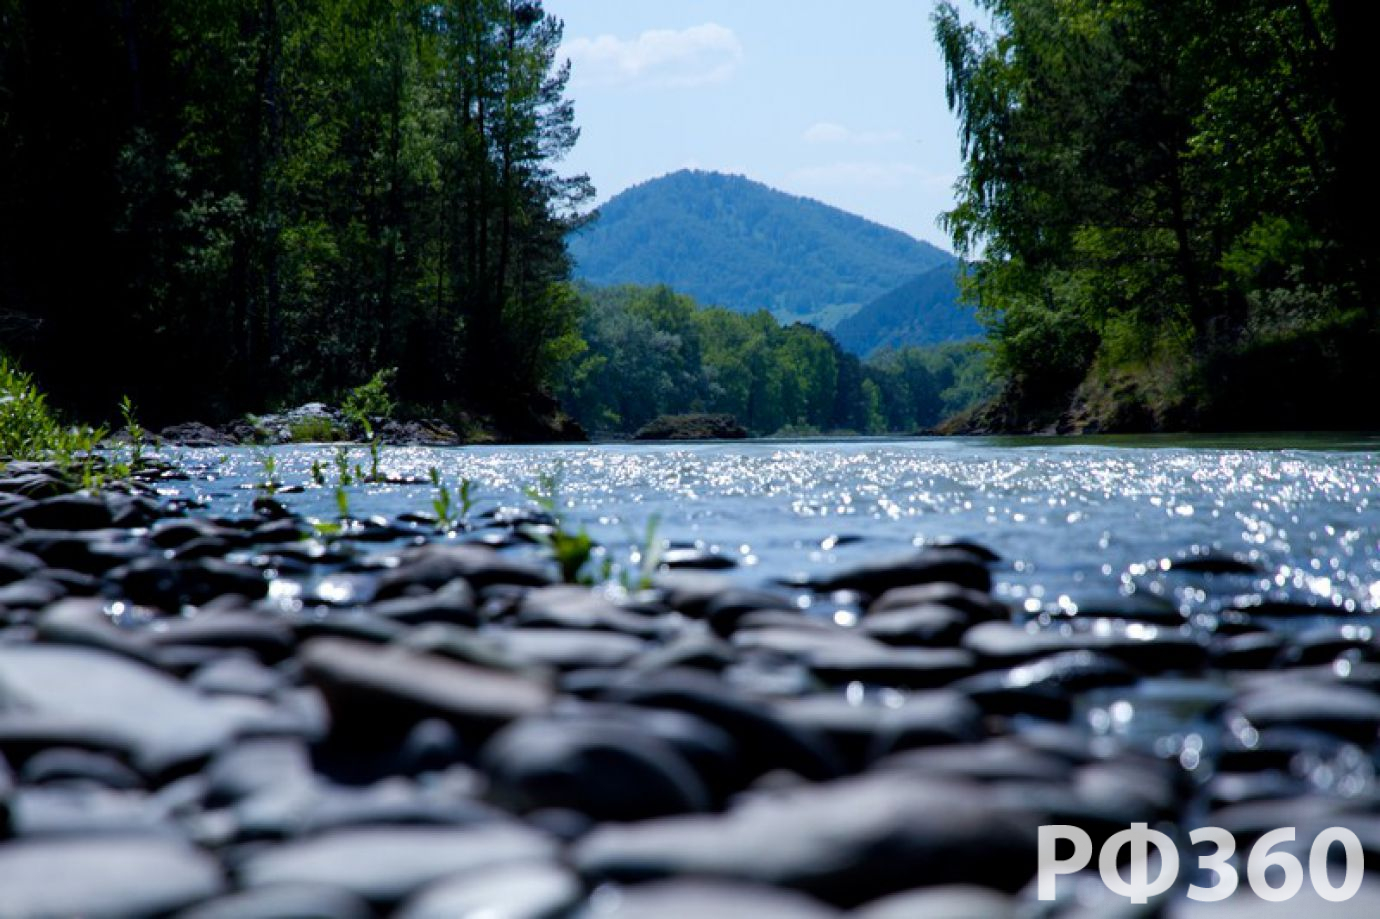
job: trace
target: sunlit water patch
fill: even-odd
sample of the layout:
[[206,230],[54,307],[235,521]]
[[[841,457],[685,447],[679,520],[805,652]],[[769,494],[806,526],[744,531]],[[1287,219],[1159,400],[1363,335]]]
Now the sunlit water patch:
[[[764,582],[946,540],[967,538],[989,546],[1005,559],[998,572],[999,592],[1029,613],[1078,614],[1079,596],[1151,592],[1188,611],[1252,598],[1325,605],[1361,615],[1380,607],[1380,453],[1328,441],[1278,449],[1253,449],[1233,444],[1144,446],[1016,441],[919,440],[673,445],[596,445],[533,447],[389,448],[381,456],[384,474],[422,483],[350,487],[351,513],[391,517],[429,508],[433,489],[424,481],[433,467],[449,482],[474,481],[478,509],[531,504],[525,492],[545,474],[558,475],[560,507],[568,520],[617,552],[639,543],[654,518],[661,538],[723,554],[738,563],[738,577]],[[246,513],[264,476],[262,450],[187,451],[184,458],[196,475],[175,488],[213,513]],[[324,520],[336,516],[334,447],[286,447],[273,450],[278,480],[306,489],[279,497],[292,508]],[[1173,566],[1191,554],[1234,557],[1259,569],[1254,575],[1182,573]],[[324,468],[328,487],[312,486],[313,462]],[[350,463],[368,464],[367,450],[353,448]]]

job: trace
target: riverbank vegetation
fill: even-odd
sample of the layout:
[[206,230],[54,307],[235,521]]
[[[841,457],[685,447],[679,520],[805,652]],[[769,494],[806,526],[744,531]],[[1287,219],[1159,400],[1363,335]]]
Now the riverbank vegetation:
[[885,351],[865,362],[843,350],[830,335],[805,324],[780,325],[766,310],[748,314],[704,306],[665,287],[626,286],[609,288],[580,287],[582,322],[579,332],[588,349],[568,364],[558,386],[564,405],[588,431],[610,434],[631,434],[659,416],[703,412],[729,414],[754,434],[907,433],[934,426],[947,416],[970,407],[989,395],[983,351],[971,343]]
[[155,424],[194,419],[215,421],[313,399],[333,400],[383,367],[396,367],[399,400],[456,415],[474,412],[522,434],[540,436],[555,407],[542,395],[553,369],[575,346],[576,321],[564,241],[593,192],[585,178],[562,176],[555,165],[578,137],[565,87],[568,71],[556,61],[562,26],[535,1],[483,0],[438,4],[413,0],[326,0],[310,4],[241,0],[87,4],[68,0],[0,0],[0,342],[51,390],[54,401],[85,417],[101,418],[128,392]]
[[976,259],[966,284],[991,329],[995,370],[1004,395],[976,417],[976,427],[1025,428],[1187,429],[1360,427],[1380,422],[1376,407],[1343,394],[1374,391],[1380,381],[1377,270],[1380,264],[1371,227],[1377,208],[1377,175],[1365,137],[1373,104],[1367,41],[1375,32],[1378,5],[1360,0],[982,0],[991,28],[963,21],[954,5],[942,3],[934,21],[948,69],[948,100],[959,117],[966,165],[956,207],[944,217],[961,256]]

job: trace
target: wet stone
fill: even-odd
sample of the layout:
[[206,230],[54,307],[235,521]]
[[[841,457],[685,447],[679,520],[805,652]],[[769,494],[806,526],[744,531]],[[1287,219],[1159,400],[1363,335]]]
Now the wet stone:
[[841,774],[842,765],[826,739],[818,733],[789,724],[766,704],[742,695],[710,675],[689,671],[676,671],[631,681],[616,681],[601,693],[604,700],[644,707],[682,712],[698,717],[720,729],[733,739],[740,753],[739,764],[748,780],[776,770],[785,770],[807,778],[821,780]]
[[364,899],[340,887],[314,884],[282,884],[234,893],[204,903],[178,914],[177,919],[373,919],[374,913]]
[[938,690],[910,694],[893,705],[874,702],[853,703],[841,695],[816,696],[777,703],[776,710],[785,721],[827,737],[851,769],[856,770],[892,752],[936,745],[967,743],[979,740],[983,733],[982,710],[963,694]]
[[737,561],[730,556],[695,548],[672,548],[663,552],[660,558],[660,564],[669,569],[692,569],[713,571],[737,568]]
[[848,644],[820,650],[809,655],[807,665],[812,673],[827,685],[840,685],[855,682],[910,689],[927,689],[945,686],[973,672],[975,660],[969,652],[956,649],[866,647],[860,644]]
[[990,666],[1011,666],[1063,651],[1093,651],[1108,655],[1143,673],[1196,669],[1206,657],[1206,650],[1196,639],[1175,629],[1109,620],[1100,620],[1085,627],[1076,628],[1034,630],[1006,622],[987,622],[976,625],[963,636],[962,645]]
[[208,612],[204,611],[189,618],[181,618],[159,622],[149,635],[151,643],[157,646],[187,645],[207,648],[248,651],[266,663],[277,663],[292,654],[295,641],[293,632],[286,624],[263,615],[245,612]]
[[936,604],[912,607],[902,607],[869,614],[858,627],[862,633],[886,644],[901,647],[951,647],[957,644],[970,624],[969,615],[952,607]]
[[976,887],[952,887],[946,886],[897,894],[868,904],[850,914],[853,919],[949,919],[1015,919],[1020,913],[1020,903],[1017,899],[997,892]]
[[45,916],[122,917],[166,914],[218,895],[224,889],[223,873],[212,858],[185,843],[165,838],[141,835],[123,837],[114,835],[91,839],[73,838],[35,840],[0,844],[0,916]]
[[913,609],[920,606],[944,606],[968,614],[971,621],[1004,620],[1011,617],[1006,605],[986,591],[976,591],[972,588],[941,582],[938,584],[916,584],[893,589],[876,598],[868,608],[868,615],[895,610]]
[[14,582],[0,588],[0,609],[20,609],[37,610],[57,601],[66,595],[67,589],[57,582],[41,577],[32,577],[27,579]]
[[59,747],[39,751],[25,763],[20,776],[21,782],[26,785],[38,785],[67,782],[92,784],[114,790],[133,790],[143,788],[145,783],[140,776],[116,758],[107,754],[77,749]]
[[1216,637],[1209,646],[1209,656],[1213,665],[1220,668],[1238,670],[1267,668],[1280,656],[1287,643],[1287,638],[1278,632],[1266,631],[1255,631],[1234,635]]
[[569,809],[599,820],[628,821],[705,810],[710,798],[699,778],[674,748],[632,724],[602,719],[569,717],[522,720],[499,732],[484,748],[480,761],[492,782],[492,794],[508,808],[522,813],[549,808]]
[[631,635],[594,631],[586,632],[561,628],[523,628],[494,634],[494,639],[499,648],[516,659],[527,664],[554,668],[558,670],[620,667],[640,655],[647,646],[645,642]]
[[[153,618],[152,611],[109,605],[102,600],[87,598],[75,598],[62,601],[44,609],[37,621],[38,634],[43,640],[59,644],[79,645],[112,652],[146,663],[153,663],[153,655],[148,635],[137,630],[121,627],[116,621]],[[122,611],[120,615],[111,615],[118,609]]]
[[307,678],[323,692],[332,713],[334,731],[359,734],[399,734],[423,719],[437,717],[452,724],[463,736],[483,736],[518,718],[543,711],[550,703],[550,690],[542,683],[510,673],[473,666],[393,646],[384,648],[344,639],[320,638],[309,641],[300,654]]
[[271,698],[288,688],[289,683],[282,673],[261,663],[257,657],[247,654],[237,653],[221,656],[198,668],[188,679],[188,684],[205,693],[217,695],[239,695],[264,698]]
[[[158,671],[128,659],[88,648],[31,645],[18,647],[0,646],[0,697],[27,710],[28,715],[47,716],[67,725],[74,736],[89,735],[99,744],[116,742],[141,772],[154,775],[205,758],[229,740],[237,729],[236,720],[179,682]],[[13,717],[0,711],[0,724]]]
[[745,618],[762,611],[775,610],[795,611],[795,607],[790,598],[776,592],[736,588],[731,588],[722,591],[708,600],[703,607],[702,615],[708,622],[712,631],[721,636],[733,635]]
[[0,544],[0,585],[6,585],[40,574],[45,568],[45,562],[36,555],[8,547]]
[[102,529],[112,525],[115,519],[105,501],[98,497],[74,494],[65,494],[44,498],[27,507],[11,512],[11,519],[21,521],[30,528],[73,531]]
[[550,837],[516,825],[496,824],[462,828],[416,827],[385,827],[338,830],[270,848],[248,859],[239,872],[248,888],[282,884],[320,884],[347,890],[379,906],[395,905],[428,885],[456,873],[491,869],[517,862],[548,861],[556,852]]
[[551,583],[551,577],[545,566],[531,561],[513,558],[485,547],[474,545],[427,545],[404,552],[397,567],[386,570],[380,575],[376,599],[385,599],[403,594],[410,587],[418,586],[437,589],[458,578],[464,578],[476,591],[497,583],[536,587]]
[[1003,890],[1017,890],[1035,875],[1035,816],[995,805],[975,787],[915,775],[883,774],[751,796],[724,815],[684,817],[597,828],[573,847],[573,858],[581,873],[593,881],[641,881],[675,876],[696,875],[793,888],[839,906],[854,906],[914,887],[942,883],[972,883]]
[[751,917],[755,919],[830,919],[841,914],[802,894],[755,884],[706,879],[686,879],[599,890],[589,905],[573,914],[572,919],[706,919],[710,917]]
[[1380,696],[1365,690],[1343,686],[1325,686],[1281,677],[1270,685],[1251,690],[1235,700],[1234,708],[1257,729],[1281,726],[1307,727],[1366,743],[1374,743],[1380,730]]
[[980,743],[958,744],[898,753],[877,764],[879,769],[927,776],[983,782],[1011,781],[1062,782],[1070,779],[1074,771],[1073,764],[1061,757],[1038,751],[1014,739],[996,738]]
[[478,872],[460,874],[428,886],[406,902],[396,915],[401,919],[548,919],[566,914],[584,895],[583,885],[573,873],[558,864],[534,861],[494,867]]
[[527,628],[555,628],[611,632],[646,638],[657,637],[665,631],[657,619],[624,610],[597,593],[586,588],[567,585],[558,585],[532,589],[523,595],[516,608],[516,621],[519,626]]
[[178,833],[159,808],[142,792],[120,791],[92,785],[58,784],[59,785],[21,787],[14,792],[8,805],[10,832],[15,838],[80,837],[139,834],[176,838]]
[[416,594],[406,594],[371,604],[368,608],[370,614],[408,625],[414,625],[437,622],[473,627],[481,624],[473,591],[464,580],[456,579],[435,591],[427,591]]
[[810,580],[807,585],[821,591],[852,590],[871,596],[878,596],[895,588],[936,583],[945,583],[986,592],[991,589],[991,575],[984,561],[971,553],[958,549],[931,549],[906,557],[889,561],[870,562]]

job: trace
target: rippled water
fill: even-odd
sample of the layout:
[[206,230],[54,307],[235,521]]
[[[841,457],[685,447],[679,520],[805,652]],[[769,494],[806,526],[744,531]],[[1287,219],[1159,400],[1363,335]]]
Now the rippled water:
[[[1029,611],[1072,612],[1084,594],[1151,592],[1176,601],[1186,613],[1248,595],[1323,604],[1360,616],[1380,608],[1380,438],[1204,439],[1109,438],[1074,442],[1034,439],[766,442],[690,445],[594,445],[535,447],[393,448],[384,451],[382,469],[392,477],[423,477],[435,466],[452,484],[469,477],[484,508],[530,505],[523,491],[545,473],[558,472],[563,512],[622,557],[641,540],[650,519],[658,518],[660,537],[727,554],[739,562],[738,577],[763,581],[907,550],[911,546],[958,538],[980,541],[1002,555],[998,591]],[[263,475],[262,450],[184,451],[184,461],[196,474],[175,492],[202,500],[211,513],[245,512]],[[422,484],[353,487],[352,513],[390,516],[430,508],[432,487]],[[1185,553],[1207,551],[1229,554],[1259,565],[1260,575],[1185,576],[1167,569]],[[333,447],[286,447],[273,450],[280,482],[310,485],[313,460],[333,476]],[[337,513],[333,488],[310,488],[280,497],[293,508],[328,520]],[[368,465],[367,450],[354,447],[351,461]]]

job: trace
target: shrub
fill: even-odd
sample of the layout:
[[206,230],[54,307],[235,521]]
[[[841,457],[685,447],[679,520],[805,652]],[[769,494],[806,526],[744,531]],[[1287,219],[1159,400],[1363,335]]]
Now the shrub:
[[396,407],[391,392],[392,385],[397,373],[396,369],[391,368],[377,371],[368,382],[350,391],[343,403],[342,410],[346,417],[363,422],[375,418],[388,418]]
[[329,443],[342,439],[344,435],[327,417],[306,417],[293,422],[289,430],[291,440],[295,443]]
[[53,460],[68,468],[81,462],[84,473],[90,472],[92,453],[106,432],[88,427],[63,425],[33,381],[32,376],[23,372],[7,358],[0,354],[0,461]]

